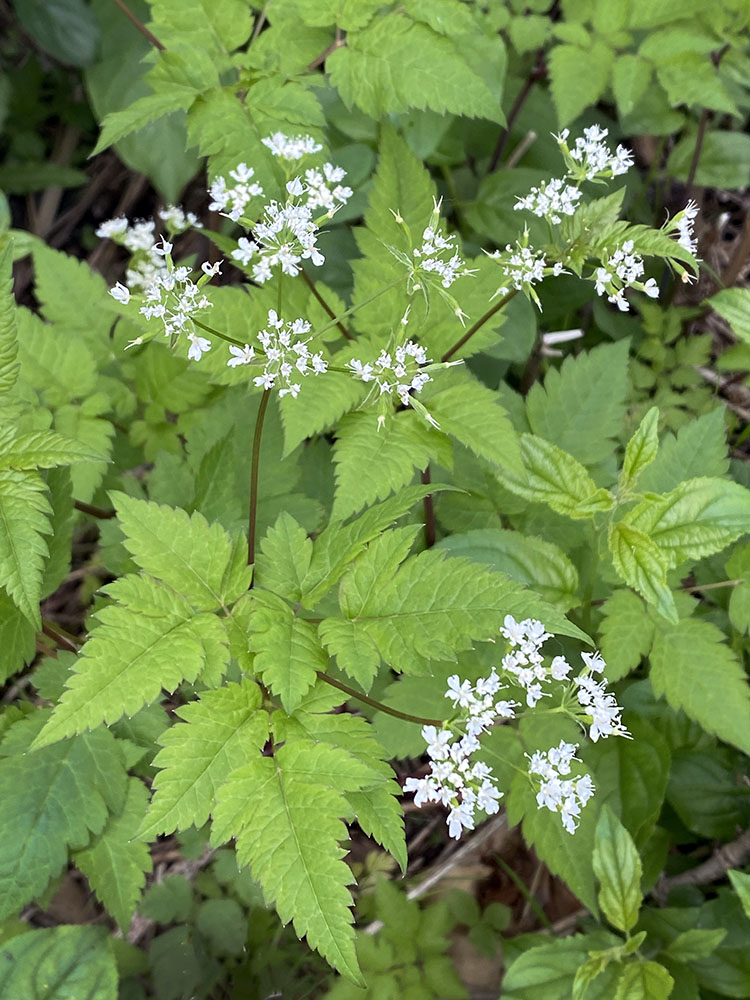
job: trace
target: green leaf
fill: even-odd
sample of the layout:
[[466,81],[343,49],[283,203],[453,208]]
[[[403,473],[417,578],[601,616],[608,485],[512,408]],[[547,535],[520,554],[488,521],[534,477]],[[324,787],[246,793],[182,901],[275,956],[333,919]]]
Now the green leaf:
[[124,544],[140,567],[184,595],[197,609],[209,611],[230,604],[247,590],[251,579],[251,571],[248,567],[238,572],[235,564],[232,539],[219,524],[211,524],[197,511],[191,515],[179,508],[170,508],[119,493],[111,493],[125,537]]
[[578,574],[574,565],[559,547],[540,538],[524,536],[518,531],[495,529],[479,529],[451,535],[439,541],[434,548],[455,556],[462,556],[479,563],[483,563],[530,587],[546,601],[563,612],[577,603]]
[[696,105],[735,115],[739,114],[737,107],[729,92],[717,73],[717,67],[709,54],[701,54],[697,52],[684,52],[679,54],[659,58],[656,62],[655,69],[657,79],[666,92],[670,105],[674,107],[682,105]]
[[51,508],[45,495],[46,483],[35,473],[6,470],[0,472],[0,583],[34,628],[40,626],[39,604],[44,562],[49,550],[42,536],[49,533]]
[[534,383],[526,398],[526,413],[531,431],[569,453],[583,465],[595,465],[610,457],[614,440],[619,434],[625,414],[629,341],[625,339],[615,343],[600,345],[589,352],[567,357],[560,368],[549,370],[543,383]]
[[652,69],[651,64],[646,60],[634,54],[623,52],[618,55],[614,62],[612,74],[612,85],[613,91],[620,115],[624,116],[630,114],[636,104],[648,88],[651,77]]
[[196,614],[183,598],[149,577],[123,576],[105,589],[116,603],[104,607],[96,613],[97,624],[66,682],[67,688],[36,744],[41,746],[96,726],[102,722],[113,723],[124,714],[131,716],[143,706],[157,700],[162,689],[172,691],[184,680],[192,682],[205,670],[210,671],[210,679],[218,681],[228,659],[226,631],[221,621],[213,615],[205,613]]
[[80,926],[63,926],[51,928],[29,930],[3,943],[3,961],[0,967],[0,992],[4,997],[28,1000],[116,1000],[118,993],[118,975],[113,952],[108,944],[106,928],[88,925]]
[[295,931],[346,977],[362,985],[354,949],[350,893],[346,887],[353,879],[350,868],[341,860],[346,851],[338,845],[348,834],[339,817],[348,811],[340,787],[350,785],[348,774],[352,759],[342,750],[301,740],[278,747],[273,757],[258,757],[234,772],[220,790],[212,836],[214,844],[235,837],[239,864],[249,864],[253,875],[261,884],[266,902],[275,906],[283,924],[293,920]]
[[609,491],[597,487],[583,466],[570,455],[544,439],[524,432],[519,438],[526,477],[515,477],[508,469],[500,480],[503,486],[524,499],[537,503],[545,503],[558,513],[563,514],[574,519],[589,519],[597,512],[610,510],[614,504],[614,497]]
[[[442,551],[429,550],[408,559],[390,579],[366,595],[349,593],[345,613],[349,620],[352,641],[369,639],[392,669],[408,673],[429,673],[432,660],[455,660],[457,652],[472,648],[474,640],[494,639],[506,614],[536,617],[545,622],[550,631],[582,635],[578,630],[531,592],[504,576],[462,558],[446,558]],[[322,635],[328,634],[329,618],[320,625]]]
[[667,584],[668,556],[645,534],[623,520],[612,524],[609,529],[608,541],[614,567],[619,576],[630,586],[636,590],[668,620],[675,623],[679,620],[671,590]]
[[95,57],[99,39],[98,27],[90,9],[84,0],[21,0],[15,6],[18,19],[25,30],[44,51],[63,63],[78,67],[89,65]]
[[676,487],[684,480],[700,475],[723,477],[728,470],[728,463],[725,424],[725,408],[721,406],[702,416],[691,420],[681,428],[676,435],[668,434],[662,440],[660,448],[654,460],[641,475],[639,485],[641,491],[666,492]]
[[675,981],[666,969],[658,963],[653,961],[637,961],[626,966],[620,978],[614,1000],[669,1000]]
[[369,542],[394,522],[409,511],[412,506],[427,495],[438,493],[451,487],[435,484],[407,487],[391,498],[374,506],[347,525],[333,519],[315,541],[310,569],[304,582],[303,602],[305,607],[312,608],[341,577],[347,565],[361,553]]
[[52,468],[77,462],[100,461],[107,457],[92,450],[85,444],[50,431],[34,431],[23,434],[17,434],[14,428],[5,428],[0,433],[0,472],[7,469],[28,470],[39,468]]
[[275,694],[279,695],[286,711],[292,713],[316,680],[318,670],[325,671],[328,665],[328,658],[318,641],[315,627],[297,616],[289,605],[279,597],[268,592],[256,590],[250,617],[249,647],[255,652],[254,668]]
[[721,550],[750,529],[750,491],[737,483],[716,478],[702,477],[685,481],[666,495],[646,499],[626,515],[624,522],[650,537],[666,555],[670,568],[686,560],[697,560]]
[[750,545],[746,544],[735,549],[726,565],[726,569],[731,578],[739,580],[739,584],[732,588],[728,609],[729,618],[734,628],[742,634],[750,631]]
[[42,712],[11,727],[0,752],[12,754],[0,760],[0,793],[4,805],[0,819],[0,920],[5,919],[42,894],[51,879],[59,874],[67,860],[69,846],[80,847],[87,843],[91,833],[97,834],[104,828],[109,811],[117,813],[123,808],[126,791],[126,773],[120,749],[111,733],[101,729],[32,753],[27,752],[28,742],[43,721]]
[[180,110],[188,110],[197,95],[195,91],[179,88],[171,88],[166,90],[140,97],[125,109],[107,114],[104,118],[99,139],[91,155],[96,155],[123,138],[170,113]]
[[154,794],[149,811],[137,835],[144,839],[152,839],[158,834],[169,834],[176,829],[185,830],[192,824],[198,829],[204,825],[214,807],[218,790],[234,768],[253,759],[262,748],[267,736],[268,718],[265,712],[258,712],[262,698],[255,682],[245,681],[204,692],[199,700],[176,710],[176,714],[184,721],[168,728],[159,739],[162,749],[154,760],[154,766],[161,769],[154,780]]
[[655,632],[655,624],[647,613],[642,601],[630,591],[618,590],[606,601],[603,609],[604,617],[600,626],[602,655],[607,665],[605,673],[608,679],[613,682],[618,680],[637,668],[643,659],[650,652]]
[[[694,180],[697,185],[734,188],[747,186],[750,177],[749,159],[750,155],[750,136],[740,131],[716,130],[708,130],[705,135],[700,158]],[[691,129],[675,146],[668,160],[667,169],[676,179],[685,181],[688,177],[696,143],[696,134]]]
[[658,433],[659,411],[657,407],[652,407],[646,413],[637,429],[628,442],[619,481],[619,489],[624,492],[634,489],[640,475],[656,458],[659,446]]
[[18,609],[8,594],[0,587],[0,651],[0,684],[32,661],[36,653],[35,638],[36,630],[20,609]]
[[[550,87],[560,126],[568,124],[587,107],[597,102],[603,95],[609,82],[614,56],[613,51],[603,44],[596,44],[589,49],[584,49],[577,45],[564,44],[555,46],[550,52],[548,58],[550,77]],[[581,66],[586,66],[586,73],[581,72]]]
[[[574,978],[579,967],[587,961],[589,950],[602,950],[620,943],[620,939],[603,932],[587,935],[578,935],[535,945],[522,952],[512,963],[503,980],[503,1000],[571,1000]],[[615,969],[608,969],[591,984],[586,994],[586,1000],[610,1000],[616,977]]]
[[480,61],[477,47],[483,40],[483,36],[459,35],[450,38],[437,33],[425,24],[414,22],[402,14],[395,13],[374,20],[365,30],[347,35],[347,45],[336,50],[327,58],[326,67],[332,83],[347,106],[355,104],[371,117],[378,119],[391,112],[426,107],[438,112],[485,118],[503,124],[501,81],[504,75],[505,55],[501,40],[497,36],[491,46],[481,48],[483,62],[493,64],[492,88],[476,67]]
[[10,391],[16,383],[19,371],[17,333],[15,316],[16,306],[13,290],[12,262],[13,258],[13,244],[8,242],[0,255],[0,396]]
[[703,302],[702,304],[711,306],[730,326],[734,334],[745,343],[750,343],[750,289],[744,288],[728,288],[722,290]]
[[261,551],[257,556],[254,568],[255,580],[258,586],[284,596],[293,601],[299,601],[303,592],[303,582],[309,570],[312,557],[313,544],[306,531],[286,512],[281,512],[274,526],[266,533],[260,544]]
[[196,928],[207,943],[210,952],[217,956],[241,956],[246,946],[248,931],[248,916],[234,899],[209,899],[200,904],[196,917]]
[[333,517],[343,518],[378,500],[382,500],[392,492],[409,483],[416,472],[427,467],[432,459],[439,456],[442,464],[449,463],[449,447],[444,437],[431,427],[411,408],[393,415],[380,429],[374,410],[366,410],[345,416],[338,427],[334,452],[336,488]]
[[[709,957],[716,949],[727,935],[727,931],[723,928],[707,929],[692,928],[677,935],[665,951],[665,955],[678,962],[688,962]],[[729,871],[728,875],[734,886],[735,883],[734,876],[741,873]]]
[[746,916],[750,919],[750,875],[746,873],[731,869],[728,873],[729,878],[741,903]]
[[604,805],[598,819],[593,857],[593,870],[600,884],[598,899],[603,912],[611,924],[621,931],[628,932],[634,927],[638,919],[642,895],[640,885],[642,870],[640,858],[630,835],[609,806]]
[[516,434],[497,394],[473,378],[466,375],[456,378],[451,372],[451,385],[425,400],[427,408],[442,430],[453,437],[479,457],[495,465],[512,469],[518,474],[523,469]]
[[750,693],[744,671],[732,650],[725,644],[722,632],[710,622],[687,618],[674,625],[663,624],[656,632],[651,653],[651,684],[657,696],[664,695],[673,709],[681,709],[710,733],[750,754]]
[[127,796],[122,812],[110,817],[104,829],[85,850],[77,852],[74,856],[75,864],[87,878],[98,899],[114,917],[122,931],[126,933],[146,880],[145,875],[153,869],[147,845],[136,841],[135,836],[145,814],[149,797],[147,787],[137,778],[129,778]]

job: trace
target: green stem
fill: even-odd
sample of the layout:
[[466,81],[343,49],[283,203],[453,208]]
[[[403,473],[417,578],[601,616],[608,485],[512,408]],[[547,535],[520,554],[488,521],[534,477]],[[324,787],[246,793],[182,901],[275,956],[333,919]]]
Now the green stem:
[[251,473],[250,498],[248,535],[248,565],[253,565],[255,560],[256,527],[257,513],[260,452],[262,432],[264,419],[270,398],[271,390],[265,389],[261,398],[257,416],[253,443]]
[[342,322],[336,316],[333,310],[317,289],[314,282],[308,273],[302,268],[301,273],[303,278],[307,284],[315,298],[331,319],[336,321],[336,324],[345,339],[350,340],[354,339]]
[[441,362],[447,362],[456,352],[462,348],[475,333],[499,311],[518,293],[518,289],[513,289],[505,295],[466,331],[466,332],[441,358]]
[[194,325],[211,334],[229,343],[239,347],[245,347],[244,343],[237,340],[205,324],[198,320],[193,318],[192,321]]
[[348,695],[348,697],[356,699],[379,711],[399,719],[421,725],[429,725],[439,727],[443,726],[444,720],[439,719],[425,718],[401,712],[363,694],[320,670],[316,670],[318,678]]
[[317,330],[313,332],[312,337],[318,337],[328,330],[373,301],[406,279],[406,275],[404,274],[383,287],[366,299],[352,306],[348,309]]
[[80,645],[77,639],[55,624],[46,619],[42,619],[42,632],[57,643],[58,646],[64,650],[76,653],[80,651]]

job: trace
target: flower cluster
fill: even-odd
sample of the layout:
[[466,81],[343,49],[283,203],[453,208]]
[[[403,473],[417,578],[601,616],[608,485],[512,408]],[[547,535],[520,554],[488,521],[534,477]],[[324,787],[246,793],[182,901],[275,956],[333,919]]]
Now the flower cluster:
[[346,171],[342,168],[327,162],[320,169],[312,168],[305,171],[305,182],[299,184],[307,195],[306,205],[310,209],[324,208],[330,217],[341,205],[345,204],[353,196],[353,190],[347,186],[342,186],[340,182],[346,177]]
[[240,237],[237,250],[232,251],[232,257],[245,267],[257,256],[252,268],[253,279],[261,284],[272,278],[273,268],[280,265],[282,272],[295,277],[300,271],[299,264],[304,259],[310,259],[315,266],[324,264],[324,256],[316,246],[318,230],[309,207],[297,203],[292,197],[283,206],[273,200],[265,207],[263,219],[254,227],[255,239]]
[[533,286],[549,274],[556,276],[564,272],[563,263],[557,262],[549,268],[544,254],[528,246],[528,238],[526,233],[523,244],[518,240],[516,246],[506,245],[505,251],[494,251],[488,255],[499,263],[502,283],[494,294],[503,296],[509,293],[509,285],[516,290],[525,292],[542,308]]
[[[156,226],[154,220],[145,220],[137,221],[132,224],[124,216],[102,222],[95,232],[98,237],[111,239],[129,251],[132,256],[126,274],[126,285],[133,291],[147,288],[160,276],[164,275],[168,269],[163,255],[157,252],[155,245],[155,234]],[[184,211],[180,206],[168,205],[157,213],[170,235],[178,234],[191,227],[202,228],[202,224],[194,213]]]
[[396,348],[393,354],[383,350],[374,363],[363,363],[356,359],[349,362],[348,366],[354,376],[364,382],[376,381],[381,393],[393,394],[395,392],[404,406],[410,405],[410,393],[421,391],[428,382],[432,381],[431,376],[421,367],[430,363],[424,348],[411,340]]
[[277,132],[272,135],[261,140],[274,156],[283,159],[293,161],[301,159],[305,155],[313,154],[321,151],[322,147],[310,135],[301,135],[290,137],[281,132]]
[[[257,362],[263,364],[263,373],[253,378],[254,384],[266,390],[278,388],[280,398],[289,394],[296,399],[301,387],[294,379],[311,374],[317,375],[327,370],[328,364],[320,353],[311,353],[308,347],[311,338],[302,339],[310,330],[310,324],[299,318],[290,323],[281,319],[273,309],[268,311],[267,328],[259,332],[257,338],[263,351]],[[227,364],[231,367],[253,363],[256,359],[256,352],[252,346],[246,344],[242,347],[230,345],[231,357]]]
[[595,681],[591,673],[602,673],[606,665],[599,653],[591,654],[582,653],[581,655],[587,669],[573,679],[577,689],[577,698],[584,711],[586,720],[590,720],[589,736],[594,743],[601,737],[616,736],[632,738],[621,720],[621,708],[617,705],[614,695],[606,690],[605,681]]
[[434,273],[439,277],[442,287],[447,289],[451,286],[457,277],[470,273],[466,267],[463,260],[457,252],[455,244],[456,237],[453,235],[445,237],[431,224],[424,229],[422,236],[423,241],[420,247],[414,248],[413,254],[417,268],[428,273]]
[[675,216],[672,221],[677,231],[679,245],[693,255],[697,252],[698,244],[694,234],[694,223],[699,211],[698,206],[695,201],[691,199],[683,210]]
[[571,773],[571,762],[578,759],[575,755],[578,745],[567,743],[561,740],[559,745],[547,751],[536,751],[529,759],[529,774],[540,779],[536,797],[538,808],[546,808],[553,812],[560,814],[562,825],[571,834],[575,833],[581,810],[593,795],[595,790],[592,780],[589,774],[571,778],[566,777]]
[[263,188],[256,182],[251,182],[254,175],[254,169],[241,162],[237,167],[229,172],[229,176],[236,183],[230,187],[223,175],[215,178],[209,190],[212,200],[209,205],[210,211],[216,211],[236,222],[244,215],[245,209],[252,198],[264,195]]
[[628,239],[611,255],[602,259],[601,264],[595,271],[595,286],[597,294],[602,295],[606,294],[609,301],[617,306],[620,311],[629,311],[629,305],[624,293],[626,289],[631,287],[644,292],[650,297],[655,298],[660,294],[656,280],[651,278],[644,282],[641,279],[644,273],[644,265],[643,258],[634,252],[634,242]]
[[503,688],[494,669],[489,677],[480,679],[475,686],[455,675],[448,678],[448,687],[445,696],[453,701],[454,707],[461,707],[463,718],[455,723],[466,731],[455,738],[452,730],[426,726],[421,730],[431,762],[430,773],[422,779],[408,778],[403,787],[405,792],[415,792],[414,802],[418,807],[427,802],[438,802],[450,808],[447,822],[450,836],[459,839],[464,828],[473,830],[477,808],[488,814],[496,813],[499,808],[498,802],[502,795],[494,781],[491,768],[481,761],[471,762],[470,756],[480,749],[479,735],[488,730],[496,718],[513,718],[515,703],[508,701],[495,701],[495,695]]
[[596,125],[584,129],[583,136],[578,137],[572,150],[568,148],[567,140],[570,134],[569,129],[564,129],[556,138],[568,166],[569,172],[576,180],[592,180],[596,178],[616,177],[627,172],[634,162],[632,153],[620,144],[613,153],[605,141],[609,131]]
[[518,199],[514,207],[515,210],[527,210],[539,217],[545,218],[553,224],[560,224],[563,215],[572,216],[575,212],[582,194],[578,187],[568,184],[562,179],[552,179],[541,183],[539,187],[533,187],[527,196]]

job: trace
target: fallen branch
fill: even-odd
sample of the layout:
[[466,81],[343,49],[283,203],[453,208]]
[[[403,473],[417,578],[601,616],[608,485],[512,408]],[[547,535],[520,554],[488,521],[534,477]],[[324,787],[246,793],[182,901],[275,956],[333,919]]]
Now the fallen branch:
[[672,889],[685,885],[708,885],[724,877],[729,870],[743,865],[750,857],[750,830],[746,830],[735,840],[720,847],[704,862],[696,867],[669,877],[662,875],[653,893],[654,897],[661,905],[665,904]]

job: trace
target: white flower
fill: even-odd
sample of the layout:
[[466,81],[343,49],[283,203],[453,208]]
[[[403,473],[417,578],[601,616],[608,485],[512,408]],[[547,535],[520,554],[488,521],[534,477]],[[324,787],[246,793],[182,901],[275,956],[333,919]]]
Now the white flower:
[[594,786],[590,775],[586,774],[573,779],[563,780],[564,776],[570,773],[572,762],[579,759],[574,755],[579,746],[561,741],[559,746],[546,751],[537,751],[529,758],[529,774],[536,786],[539,777],[536,797],[538,809],[545,808],[560,815],[563,828],[572,835],[577,828],[577,820],[582,809],[594,794]]
[[629,311],[629,305],[624,293],[626,289],[631,288],[644,292],[651,297],[658,297],[658,286],[653,278],[643,283],[644,267],[643,257],[634,252],[634,240],[627,240],[609,256],[603,256],[601,266],[596,269],[593,276],[597,295],[607,295],[608,301],[616,305],[620,311]]
[[[210,301],[200,293],[200,287],[190,278],[190,268],[182,266],[171,270],[165,267],[156,273],[151,284],[145,289],[144,296],[145,304],[138,310],[148,319],[156,318],[163,320],[165,336],[173,337],[184,330],[189,336],[195,334],[194,324],[191,318],[194,313],[211,306]],[[192,340],[189,357],[197,359],[207,348],[195,347]],[[207,343],[204,338],[197,338]]]
[[130,289],[118,281],[114,287],[109,290],[110,295],[117,301],[123,304],[127,304],[130,300]]
[[413,250],[415,268],[429,274],[436,274],[443,288],[448,289],[458,276],[473,273],[466,268],[465,262],[457,252],[455,235],[445,236],[438,230],[440,202],[435,202],[429,225],[423,230],[421,246]]
[[529,210],[536,216],[545,218],[555,224],[560,223],[563,215],[572,216],[575,212],[582,193],[577,187],[567,184],[563,179],[552,179],[548,181],[543,181],[539,187],[533,187],[528,195],[519,199],[514,206],[515,210]]
[[202,228],[202,224],[194,213],[190,212],[185,212],[181,207],[173,205],[167,205],[157,213],[162,220],[166,223],[171,232],[182,232],[191,227],[198,228]]
[[108,220],[101,223],[94,233],[101,238],[112,238],[123,235],[128,230],[129,226],[127,218],[123,217]]
[[239,261],[243,266],[247,266],[253,256],[259,249],[258,245],[253,241],[249,240],[245,237],[240,237],[238,241],[238,248],[231,252],[232,258]]
[[310,324],[299,318],[290,323],[279,317],[275,310],[269,310],[267,316],[267,327],[256,335],[261,348],[259,357],[254,348],[246,344],[242,347],[231,345],[229,349],[232,356],[227,363],[230,367],[254,363],[264,364],[262,374],[253,377],[253,384],[266,390],[278,388],[280,399],[290,394],[294,399],[298,396],[301,387],[299,382],[294,380],[299,376],[318,375],[328,370],[328,363],[320,353],[312,354],[307,346],[311,338],[303,339],[310,330]]
[[219,266],[224,262],[220,261],[213,264],[204,261],[201,265],[201,269],[203,273],[210,277],[223,274]]
[[567,143],[569,130],[565,130],[556,138],[568,166],[569,172],[578,180],[591,180],[601,177],[614,177],[625,173],[634,163],[632,153],[620,144],[613,155],[605,140],[609,131],[596,125],[584,129],[584,134],[576,139],[574,148],[570,150]]
[[255,182],[248,183],[254,175],[254,170],[241,162],[237,167],[229,172],[230,178],[236,182],[233,186],[229,187],[225,178],[221,176],[215,178],[209,189],[209,194],[212,200],[209,205],[209,210],[218,212],[236,222],[243,216],[246,207],[252,198],[262,196],[264,192],[262,186]]
[[323,147],[308,135],[288,136],[281,132],[276,132],[271,136],[261,139],[262,143],[277,157],[288,160],[297,160],[306,155],[321,151]]
[[354,377],[366,382],[376,380],[381,395],[386,394],[391,395],[395,393],[403,406],[411,406],[411,392],[418,393],[433,379],[423,367],[431,363],[424,348],[411,340],[395,348],[393,353],[383,350],[373,363],[364,363],[357,359],[348,362],[347,366]]
[[699,210],[697,204],[691,199],[683,210],[674,217],[673,223],[676,227],[678,235],[678,244],[695,256],[698,248],[697,240],[694,235],[694,222]]
[[207,339],[189,332],[188,337],[190,344],[188,352],[188,358],[192,360],[199,361],[203,353],[207,352],[211,347],[211,342]]
[[255,354],[253,347],[246,344],[242,347],[230,344],[229,350],[233,357],[226,363],[230,367],[235,367],[239,365],[249,364],[253,361]]

